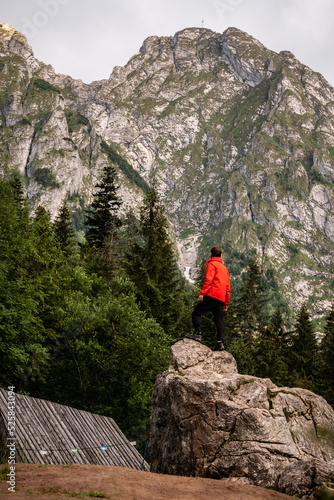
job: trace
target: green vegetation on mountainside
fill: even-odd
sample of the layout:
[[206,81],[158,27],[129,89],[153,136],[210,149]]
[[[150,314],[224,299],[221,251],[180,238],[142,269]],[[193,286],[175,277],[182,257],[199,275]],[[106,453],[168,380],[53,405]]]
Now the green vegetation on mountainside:
[[114,146],[110,144],[109,145],[103,140],[101,144],[101,149],[106,153],[111,163],[118,165],[118,166],[126,176],[126,177],[137,185],[144,193],[148,193],[149,187],[145,180],[141,177],[139,173],[135,170],[125,158],[119,154]]
[[86,117],[74,110],[66,109],[64,111],[67,122],[68,128],[69,133],[72,134],[76,127],[82,125],[87,127],[91,126],[89,121]]
[[61,94],[61,89],[40,78],[32,78],[28,87],[27,86],[26,97],[29,94],[35,97],[35,98],[39,96],[39,92],[41,91],[50,92],[55,92],[59,94]]

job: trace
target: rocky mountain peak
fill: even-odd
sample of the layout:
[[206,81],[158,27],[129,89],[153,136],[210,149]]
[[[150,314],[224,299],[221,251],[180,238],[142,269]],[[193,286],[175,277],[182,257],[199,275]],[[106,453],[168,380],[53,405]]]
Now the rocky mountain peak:
[[172,37],[162,37],[152,36],[147,38],[140,49],[140,54],[145,55],[144,60],[135,56],[129,61],[132,69],[134,61],[138,63],[146,62],[142,69],[149,75],[164,68],[169,68],[170,71],[175,71],[182,74],[186,71],[194,72],[199,74],[203,70],[209,70],[218,63],[219,49],[218,41],[219,35],[211,30],[202,28],[188,28],[178,32]]
[[264,76],[269,76],[275,71],[275,65],[272,59],[276,54],[268,49],[255,38],[240,30],[232,27],[227,29],[220,37],[221,47],[237,77],[243,82],[247,83],[249,86],[254,87],[260,83]]
[[27,37],[22,33],[14,28],[14,27],[7,23],[0,23],[0,30],[1,34],[0,41],[4,51],[8,51],[19,54],[23,57],[27,57],[33,56],[33,52],[31,47],[28,42]]
[[11,38],[14,34],[19,32],[11,25],[7,23],[0,23],[0,28],[9,34]]

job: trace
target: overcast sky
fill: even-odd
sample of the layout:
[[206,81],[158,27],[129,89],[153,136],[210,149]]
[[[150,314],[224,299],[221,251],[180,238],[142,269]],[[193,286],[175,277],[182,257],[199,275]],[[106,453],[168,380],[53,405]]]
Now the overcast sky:
[[82,80],[87,83],[108,77],[115,65],[125,65],[132,55],[138,52],[144,39],[152,35],[169,36],[187,27],[201,27],[203,22],[205,27],[221,33],[230,26],[234,26],[245,31],[259,40],[273,51],[289,50],[302,62],[323,75],[334,86],[333,48],[334,44],[334,0],[0,0],[0,22],[7,22],[26,34],[37,58],[53,66],[58,73],[63,73]]

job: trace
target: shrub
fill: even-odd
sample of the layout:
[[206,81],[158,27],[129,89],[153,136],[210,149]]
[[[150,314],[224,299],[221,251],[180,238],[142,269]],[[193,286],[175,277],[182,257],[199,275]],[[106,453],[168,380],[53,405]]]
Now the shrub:
[[67,122],[68,128],[69,133],[71,134],[77,126],[81,125],[89,127],[90,123],[88,119],[87,118],[76,111],[75,110],[65,109],[64,111]]
[[38,168],[34,173],[34,177],[35,181],[42,185],[43,187],[47,188],[51,188],[55,189],[60,187],[60,185],[57,181],[55,175],[52,171],[51,169],[46,167],[47,168]]
[[42,79],[38,78],[33,78],[30,83],[28,90],[32,90],[35,88],[39,90],[46,91],[50,91],[55,92],[59,94],[61,93],[61,90],[57,87]]
[[29,88],[28,86],[27,92],[32,92],[41,90],[44,92],[56,92],[57,94],[61,94],[61,90],[57,87],[46,81],[41,78],[32,78],[30,81]]

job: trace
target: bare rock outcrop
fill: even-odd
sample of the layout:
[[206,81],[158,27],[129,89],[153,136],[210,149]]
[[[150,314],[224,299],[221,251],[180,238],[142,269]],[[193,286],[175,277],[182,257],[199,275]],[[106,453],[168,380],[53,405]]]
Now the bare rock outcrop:
[[[299,388],[279,388],[268,379],[238,374],[236,363],[232,355],[226,352],[212,352],[208,347],[185,338],[171,347],[170,368],[157,378],[153,394],[152,428],[150,443],[151,471],[160,473],[223,479],[277,489],[290,495],[301,494],[306,498],[314,498],[321,487],[331,488],[334,471],[334,411],[323,398],[307,390]],[[298,481],[292,480],[294,473]]]

